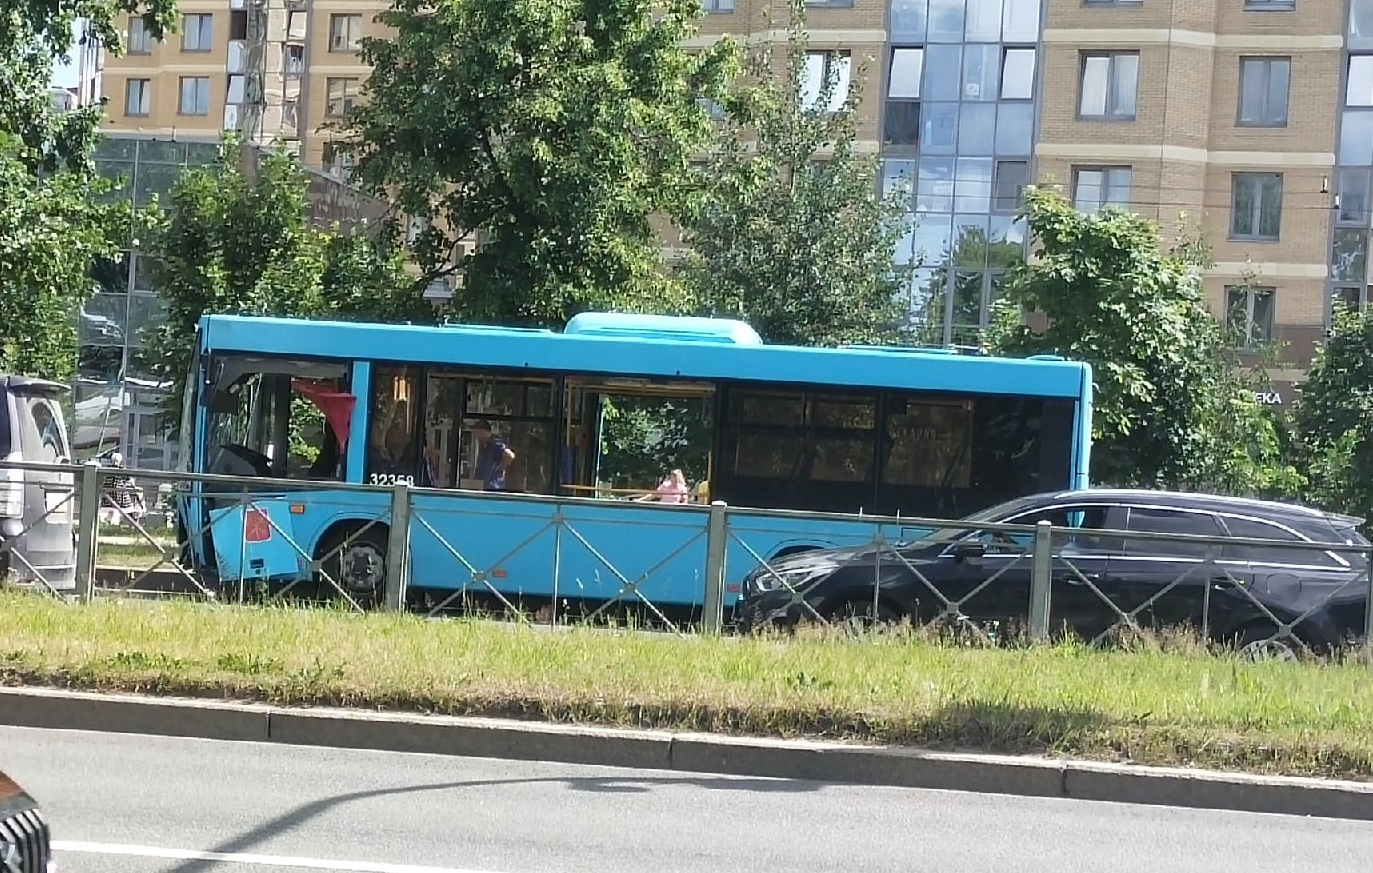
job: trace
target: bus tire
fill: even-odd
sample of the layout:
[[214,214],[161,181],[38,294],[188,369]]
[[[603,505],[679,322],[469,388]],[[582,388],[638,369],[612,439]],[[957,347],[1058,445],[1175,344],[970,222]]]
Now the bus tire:
[[[363,609],[379,608],[385,601],[386,569],[389,534],[385,526],[374,524],[364,529],[349,527],[330,534],[320,552],[329,556],[323,568],[330,578]],[[328,582],[324,582],[325,586],[332,589]]]

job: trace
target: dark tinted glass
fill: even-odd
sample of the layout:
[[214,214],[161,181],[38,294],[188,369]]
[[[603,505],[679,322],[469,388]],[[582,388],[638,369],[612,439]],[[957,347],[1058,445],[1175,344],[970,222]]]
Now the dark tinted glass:
[[1075,405],[1070,401],[1015,397],[944,398],[927,395],[892,395],[887,398],[885,420],[885,465],[876,503],[880,513],[921,516],[960,517],[1022,495],[1071,487],[1070,473]]
[[[1120,553],[1121,542],[1119,537],[1102,535],[1109,512],[1109,506],[1058,506],[1041,509],[1006,519],[1005,524],[1035,525],[1044,520],[1064,531],[1055,531],[1053,541],[1055,554],[1106,556]],[[1033,534],[982,532],[974,536],[988,545],[988,553],[1015,552],[1028,548],[1033,544]]]
[[879,399],[874,394],[793,392],[784,390],[734,389],[728,392],[717,481],[712,485],[715,498],[739,505],[841,512],[874,511],[873,492],[877,440],[875,426]]
[[[1225,557],[1232,559],[1265,564],[1320,566],[1332,566],[1336,564],[1328,554],[1318,550],[1310,549],[1272,547],[1239,544],[1226,546]],[[1250,539],[1282,540],[1300,542],[1301,538],[1287,529],[1265,521],[1227,516],[1222,520],[1230,534],[1235,537]],[[1334,541],[1333,532],[1329,532],[1319,541],[1326,542]]]
[[0,380],[0,458],[8,455],[13,451],[10,420],[10,405],[11,395],[7,385]]
[[734,505],[929,517],[960,517],[1022,495],[1070,487],[1074,402],[1017,397],[969,397],[909,392],[874,394],[730,388],[727,393],[713,496]]
[[[1221,536],[1223,532],[1215,515],[1205,512],[1185,512],[1176,510],[1133,507],[1129,510],[1127,530],[1163,534],[1209,536]],[[1124,551],[1127,556],[1154,556],[1172,558],[1204,558],[1213,546],[1205,543],[1148,539],[1127,539]]]

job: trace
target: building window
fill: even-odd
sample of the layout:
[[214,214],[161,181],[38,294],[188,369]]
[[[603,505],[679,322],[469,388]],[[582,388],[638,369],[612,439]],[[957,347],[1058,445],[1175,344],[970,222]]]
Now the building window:
[[1290,57],[1245,57],[1240,59],[1240,72],[1238,122],[1240,126],[1256,126],[1283,127],[1287,125],[1288,117],[1290,74]]
[[1232,213],[1231,238],[1238,239],[1276,241],[1280,235],[1283,192],[1283,174],[1255,173],[1235,173],[1232,180]]
[[348,148],[335,143],[327,143],[324,148],[323,161],[327,171],[331,176],[350,182],[353,170],[356,165],[356,157],[354,152]]
[[1094,214],[1106,208],[1128,209],[1131,204],[1132,168],[1127,166],[1113,167],[1074,167],[1073,172],[1073,201],[1076,209],[1086,214]]
[[209,77],[180,77],[179,115],[208,115],[209,109]]
[[1079,117],[1087,119],[1130,120],[1135,119],[1139,56],[1137,52],[1119,53],[1083,53],[1080,86]]
[[1336,220],[1340,224],[1368,227],[1370,220],[1369,199],[1370,177],[1370,169],[1366,167],[1342,167],[1337,170],[1335,194],[1337,210]]
[[125,116],[146,116],[150,114],[151,104],[151,79],[129,79],[126,83],[126,95]]
[[890,147],[910,149],[918,145],[920,138],[920,103],[924,65],[924,50],[920,48],[898,48],[892,49],[888,80],[887,100],[884,109],[884,143]]
[[1142,5],[1143,0],[1083,0],[1083,6],[1137,6]]
[[818,108],[822,96],[828,88],[829,94],[826,111],[837,112],[843,108],[849,95],[851,70],[851,54],[846,51],[812,51],[807,53],[802,90],[802,106],[807,110]]
[[1295,0],[1244,0],[1244,9],[1247,11],[1290,11],[1295,9],[1296,4]]
[[995,163],[993,186],[993,213],[1012,214],[1019,210],[1024,189],[1029,182],[1029,162],[1021,160],[999,160]]
[[358,14],[331,14],[330,19],[330,52],[354,52],[358,50],[362,32],[362,16]]
[[1003,54],[1000,89],[1000,98],[1006,100],[1031,100],[1034,96],[1037,54],[1034,48],[1007,48]]
[[135,15],[129,17],[128,38],[128,54],[143,55],[151,54],[153,47],[153,40],[141,15]]
[[207,52],[211,50],[213,30],[213,15],[205,13],[183,15],[182,51],[191,52]]
[[727,14],[735,12],[735,0],[705,0],[703,7],[706,12],[712,14]]
[[1337,304],[1353,311],[1360,312],[1367,308],[1368,301],[1367,286],[1362,284],[1355,286],[1337,286],[1333,289],[1332,304],[1332,310]]
[[1349,16],[1346,35],[1348,47],[1353,48],[1366,48],[1373,47],[1373,0],[1350,0],[1349,7]]
[[1373,55],[1351,55],[1349,59],[1345,103],[1346,107],[1364,107],[1373,106]]
[[344,117],[352,110],[358,94],[359,79],[350,77],[346,78],[335,78],[331,77],[326,80],[326,115],[330,117]]
[[283,75],[288,78],[298,78],[304,73],[304,45],[287,44],[283,53]]
[[1368,248],[1368,231],[1363,227],[1338,227],[1334,230],[1330,261],[1330,277],[1335,284],[1365,284],[1367,276]]
[[1241,286],[1227,286],[1226,291],[1227,325],[1234,333],[1239,348],[1252,349],[1271,342],[1273,334],[1275,288],[1267,287]]

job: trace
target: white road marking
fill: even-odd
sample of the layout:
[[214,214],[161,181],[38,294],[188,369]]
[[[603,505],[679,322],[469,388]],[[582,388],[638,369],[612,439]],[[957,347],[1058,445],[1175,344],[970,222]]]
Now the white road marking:
[[149,846],[54,840],[51,845],[54,851],[91,854],[132,856],[174,860],[207,861],[275,867],[299,868],[356,873],[493,873],[488,871],[375,862],[330,860],[313,858],[190,850]]

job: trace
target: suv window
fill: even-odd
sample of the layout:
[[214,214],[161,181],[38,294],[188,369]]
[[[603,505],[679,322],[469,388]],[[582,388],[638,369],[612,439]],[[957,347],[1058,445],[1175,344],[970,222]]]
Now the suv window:
[[[1327,553],[1321,552],[1315,556],[1320,562],[1321,566],[1362,568],[1366,566],[1366,553],[1360,550],[1368,548],[1369,542],[1357,528],[1327,519],[1307,519],[1298,517],[1288,522],[1301,536],[1312,542],[1349,544],[1350,548],[1333,550],[1340,560],[1334,560]],[[1306,560],[1313,560],[1309,552]]]
[[[1006,518],[1002,524],[1033,525],[1045,520],[1056,528],[1069,528],[1075,531],[1065,539],[1055,534],[1055,547],[1069,547],[1077,552],[1118,553],[1120,544],[1118,537],[1103,538],[1098,532],[1105,528],[1109,507],[1100,505],[1069,505],[1041,508]],[[983,531],[973,534],[968,538],[982,541],[987,547],[987,554],[1020,553],[1033,546],[1033,534]]]
[[[0,457],[7,456],[16,450],[10,417],[10,401],[12,396],[4,380],[0,378]],[[13,397],[16,407],[23,402],[17,397]]]
[[20,443],[25,461],[44,463],[61,463],[70,459],[61,412],[48,398],[20,395],[16,397],[20,421]]
[[[1238,544],[1225,546],[1225,558],[1264,564],[1315,566],[1339,566],[1326,552],[1307,549],[1293,549]],[[1277,539],[1298,542],[1304,541],[1295,533],[1269,521],[1224,515],[1222,520],[1232,536],[1243,538],[1264,539]]]
[[[1217,517],[1212,513],[1201,511],[1190,511],[1145,507],[1130,507],[1126,530],[1164,534],[1210,536],[1220,537],[1224,534]],[[1208,544],[1173,541],[1130,539],[1125,544],[1125,555],[1137,557],[1156,557],[1168,559],[1204,559],[1212,546]]]

